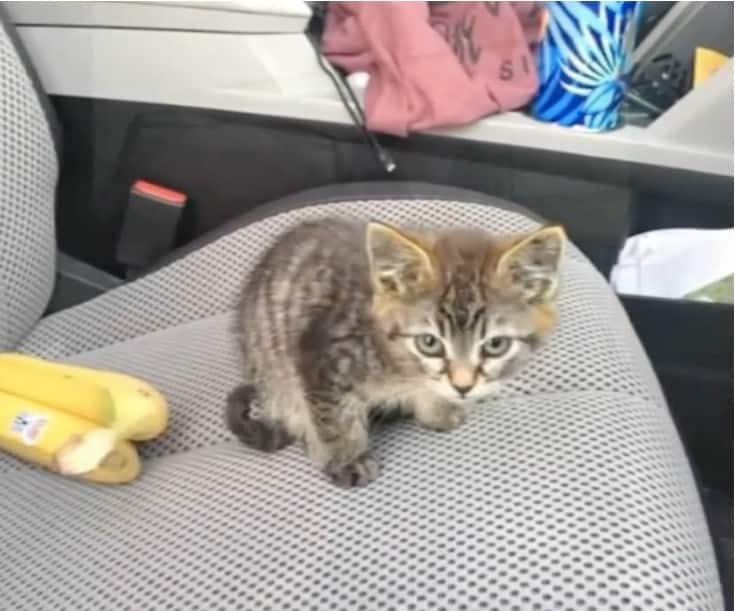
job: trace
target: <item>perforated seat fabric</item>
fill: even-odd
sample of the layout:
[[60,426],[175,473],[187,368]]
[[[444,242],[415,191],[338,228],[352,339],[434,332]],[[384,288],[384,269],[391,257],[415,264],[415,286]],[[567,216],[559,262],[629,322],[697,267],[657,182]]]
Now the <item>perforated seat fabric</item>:
[[706,530],[674,429],[647,401],[619,393],[579,393],[572,397],[563,393],[508,400],[479,412],[465,427],[449,435],[436,435],[402,424],[377,437],[377,454],[387,467],[381,479],[364,489],[345,493],[317,476],[294,447],[271,457],[226,443],[147,461],[145,477],[131,487],[103,488],[74,484],[42,471],[5,474],[0,507],[3,523],[3,561],[2,601],[10,609],[131,610],[190,609],[316,610],[499,609],[719,609],[720,598]]
[[0,350],[10,347],[26,334],[39,318],[53,289],[56,251],[54,216],[54,196],[58,172],[58,164],[51,129],[42,102],[38,96],[32,75],[22,61],[4,18],[2,5],[0,5]]
[[43,320],[19,346],[23,351],[133,373],[158,385],[170,398],[173,414],[169,433],[141,448],[146,459],[143,478],[128,487],[100,488],[69,481],[5,457],[0,463],[4,494],[0,504],[0,539],[2,580],[0,596],[22,609],[344,609],[722,609],[721,590],[708,532],[690,469],[651,368],[620,306],[603,279],[576,248],[569,248],[564,265],[560,329],[533,363],[496,396],[477,406],[466,426],[449,434],[428,433],[408,424],[393,425],[377,437],[376,449],[384,474],[364,490],[337,490],[310,466],[297,448],[266,456],[234,443],[223,427],[224,397],[238,380],[241,366],[232,332],[232,309],[243,276],[276,235],[298,220],[333,213],[431,225],[472,225],[498,232],[530,230],[539,222],[484,196],[431,199],[428,186],[415,196],[357,196],[360,187],[336,188],[330,197],[324,190],[299,197],[300,206],[243,226],[152,274],[83,305]]

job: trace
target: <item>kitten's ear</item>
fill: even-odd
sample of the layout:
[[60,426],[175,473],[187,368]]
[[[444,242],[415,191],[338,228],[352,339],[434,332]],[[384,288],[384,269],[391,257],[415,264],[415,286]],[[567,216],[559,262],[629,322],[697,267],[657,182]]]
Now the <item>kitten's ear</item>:
[[372,283],[376,294],[405,298],[414,296],[429,288],[434,278],[435,268],[429,253],[411,238],[390,226],[375,222],[370,222],[367,227],[366,239]]
[[549,226],[536,231],[513,243],[498,259],[495,272],[500,277],[520,288],[526,301],[530,303],[541,303],[551,300],[555,295],[558,283],[559,270],[566,241],[566,234],[562,226]]

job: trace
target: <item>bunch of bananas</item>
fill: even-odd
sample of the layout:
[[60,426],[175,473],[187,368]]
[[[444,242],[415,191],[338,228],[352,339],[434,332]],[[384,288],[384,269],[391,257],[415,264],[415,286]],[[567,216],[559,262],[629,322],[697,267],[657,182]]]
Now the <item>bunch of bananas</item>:
[[140,472],[141,464],[136,448],[131,442],[151,439],[164,432],[168,421],[168,408],[165,398],[149,384],[124,374],[52,362],[21,354],[1,353],[0,358],[0,449],[59,473],[101,483],[123,483],[135,479]]

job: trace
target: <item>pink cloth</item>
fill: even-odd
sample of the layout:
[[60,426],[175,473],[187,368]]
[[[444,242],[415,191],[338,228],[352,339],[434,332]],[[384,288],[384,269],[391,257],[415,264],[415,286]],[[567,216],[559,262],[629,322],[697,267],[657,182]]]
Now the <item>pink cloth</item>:
[[370,75],[365,102],[367,125],[370,130],[405,136],[410,132],[439,127],[465,124],[492,113],[521,107],[531,100],[538,87],[535,59],[530,47],[540,40],[542,12],[537,2],[341,2],[330,2],[321,47],[328,60],[349,72],[367,71]]

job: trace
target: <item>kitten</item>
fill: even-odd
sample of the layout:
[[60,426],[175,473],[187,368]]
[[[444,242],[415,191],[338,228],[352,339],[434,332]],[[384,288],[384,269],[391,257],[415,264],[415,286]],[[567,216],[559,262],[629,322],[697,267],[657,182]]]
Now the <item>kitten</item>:
[[496,238],[479,231],[411,232],[375,222],[367,223],[331,218],[301,224],[282,235],[257,265],[244,287],[238,331],[246,365],[246,384],[234,390],[228,401],[228,425],[246,444],[273,451],[298,439],[312,462],[338,484],[347,487],[366,484],[378,477],[379,467],[370,454],[368,432],[371,413],[391,403],[429,429],[444,431],[460,426],[466,418],[465,402],[485,396],[497,382],[520,368],[556,324],[555,296],[560,262],[566,238],[562,227],[546,227],[527,235]]

